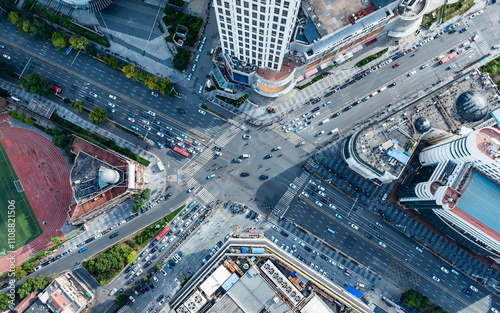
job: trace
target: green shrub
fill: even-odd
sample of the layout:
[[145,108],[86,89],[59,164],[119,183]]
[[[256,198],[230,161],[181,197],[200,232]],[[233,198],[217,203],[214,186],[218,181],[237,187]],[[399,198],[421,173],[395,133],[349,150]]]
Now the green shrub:
[[375,54],[369,56],[364,59],[361,60],[357,63],[356,64],[357,67],[361,67],[369,63],[385,54],[388,50],[388,48],[386,48],[381,51]]

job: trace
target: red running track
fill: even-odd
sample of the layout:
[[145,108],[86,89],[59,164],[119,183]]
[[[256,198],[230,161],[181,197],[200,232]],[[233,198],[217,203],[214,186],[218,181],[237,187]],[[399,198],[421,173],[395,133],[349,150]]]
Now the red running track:
[[[8,114],[0,116],[0,140],[18,177],[22,184],[29,202],[42,229],[42,234],[27,245],[16,250],[16,264],[21,264],[29,257],[52,246],[51,237],[56,235],[64,239],[60,230],[64,225],[72,198],[72,190],[70,184],[70,171],[67,163],[61,152],[46,138],[40,134],[23,128],[12,127],[8,121]],[[9,264],[8,255],[0,259],[0,273],[7,272]],[[45,220],[47,225],[42,225]]]

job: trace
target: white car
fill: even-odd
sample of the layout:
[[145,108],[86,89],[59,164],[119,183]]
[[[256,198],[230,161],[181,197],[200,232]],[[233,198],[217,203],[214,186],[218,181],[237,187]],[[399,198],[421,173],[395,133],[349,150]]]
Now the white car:
[[158,97],[159,95],[159,94],[153,91],[152,90],[151,95],[155,96],[153,97]]
[[437,61],[442,60],[440,59],[444,58],[444,55],[441,55],[437,57],[436,60]]
[[151,253],[149,254],[145,257],[145,261],[147,261],[151,258],[152,254]]
[[352,223],[351,226],[353,229],[358,230],[359,230],[359,226],[355,225],[357,224]]
[[95,97],[96,99],[97,96],[98,95],[92,92],[89,92],[90,96]]
[[175,283],[179,285],[182,283],[176,278],[175,279]]
[[335,205],[332,203],[328,205],[330,206],[329,207],[333,209],[336,209]]
[[3,54],[3,57],[9,60],[12,58],[8,55],[6,54],[5,54]]
[[156,117],[156,113],[155,113],[151,111],[147,111],[146,113],[154,117],[155,115]]
[[111,296],[116,293],[117,289],[118,288],[114,288],[114,289],[110,291],[109,296]]
[[475,286],[471,285],[470,288],[472,291],[477,292],[478,292],[478,290]]
[[417,72],[414,70],[408,73],[408,77],[413,75]]
[[309,198],[309,194],[303,191],[301,194],[306,197]]
[[246,135],[246,134],[242,136],[242,138],[247,140],[251,139],[251,136],[250,135]]
[[[495,45],[491,48],[494,49],[499,49],[500,47],[500,45]],[[492,309],[493,309],[493,308],[492,307]]]
[[128,117],[128,120],[132,122],[132,123],[135,122],[135,119],[131,117]]
[[302,117],[303,118],[307,117],[309,114],[309,112],[307,112],[303,114]]
[[449,273],[449,270],[443,267],[440,268],[440,269],[447,274]]
[[290,188],[295,189],[296,189],[296,186],[292,183],[289,184]]
[[440,279],[436,276],[435,275],[431,278],[437,282],[440,282]]
[[136,274],[136,276],[138,276],[142,274],[143,270],[141,268]]
[[160,132],[157,132],[157,135],[160,137],[164,137],[164,134]]
[[324,205],[319,201],[314,202],[317,204],[315,205],[319,205],[317,206],[321,207]]
[[206,113],[206,111],[199,109],[198,112],[203,115],[207,114]]
[[155,282],[159,282],[159,279],[155,276],[152,277],[152,278]]
[[325,193],[321,191],[320,191],[317,193],[321,196],[325,196]]
[[108,106],[112,107],[113,109],[115,106],[116,105],[110,102],[108,102]]
[[388,247],[387,246],[384,242],[380,241],[379,244],[381,246],[384,248]]
[[116,96],[115,96],[111,94],[110,93],[109,98],[110,98],[114,100],[116,100]]
[[165,277],[167,275],[166,271],[162,269],[160,269],[160,271]]
[[322,191],[325,191],[325,188],[321,186],[318,185],[318,189]]
[[499,312],[496,308],[492,307],[491,310],[492,312],[497,313]]

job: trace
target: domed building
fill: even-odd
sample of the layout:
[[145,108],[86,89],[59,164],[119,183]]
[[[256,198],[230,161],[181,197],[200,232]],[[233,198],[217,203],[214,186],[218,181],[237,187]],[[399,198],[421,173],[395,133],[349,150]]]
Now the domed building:
[[99,177],[100,181],[106,185],[109,184],[115,184],[119,181],[120,177],[120,174],[116,171],[109,168],[107,168],[101,167],[99,171]]
[[456,101],[456,107],[459,115],[466,120],[470,122],[475,122],[480,120],[485,117],[488,112],[488,105],[487,101],[483,95],[480,92],[473,90],[467,91],[461,94]]
[[431,128],[431,124],[429,120],[427,118],[423,117],[419,117],[414,123],[416,130],[422,133],[429,131]]

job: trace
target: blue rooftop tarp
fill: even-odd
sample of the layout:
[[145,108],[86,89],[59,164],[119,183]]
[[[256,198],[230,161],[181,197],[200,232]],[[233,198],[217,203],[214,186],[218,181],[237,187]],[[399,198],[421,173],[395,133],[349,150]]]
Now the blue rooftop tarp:
[[363,295],[364,294],[360,291],[351,286],[348,286],[347,291],[353,295],[358,298],[361,298]]
[[406,164],[408,161],[410,157],[402,152],[398,150],[393,147],[391,147],[387,152],[387,154],[403,164]]
[[237,282],[239,281],[239,278],[237,274],[235,273],[233,273],[221,286],[226,292]]
[[500,108],[498,109],[497,109],[492,112],[491,111],[491,116],[496,120],[497,124],[500,124]]

